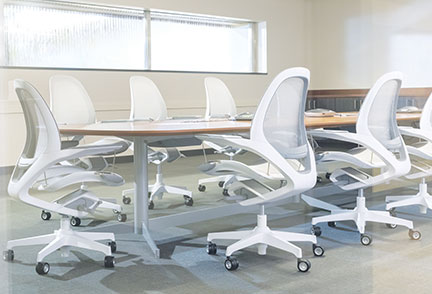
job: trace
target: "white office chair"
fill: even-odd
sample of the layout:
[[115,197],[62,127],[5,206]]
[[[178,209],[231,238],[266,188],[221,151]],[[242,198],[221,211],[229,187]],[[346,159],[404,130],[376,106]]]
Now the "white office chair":
[[276,189],[269,188],[269,192],[262,194],[252,189],[243,182],[236,182],[229,188],[233,191],[246,188],[257,196],[240,202],[241,205],[259,205],[260,213],[257,217],[257,225],[253,230],[213,233],[208,234],[207,253],[216,254],[217,246],[211,241],[219,239],[239,240],[226,248],[225,269],[232,270],[238,269],[239,262],[231,256],[234,252],[253,245],[258,244],[258,254],[265,255],[268,245],[294,254],[298,258],[297,266],[300,272],[308,271],[311,265],[309,261],[302,258],[302,250],[290,242],[306,241],[313,243],[313,251],[316,256],[321,256],[324,252],[323,248],[316,245],[316,236],[308,234],[303,234],[269,230],[267,223],[267,217],[264,212],[264,205],[269,202],[297,195],[313,187],[316,180],[316,171],[313,151],[307,140],[304,119],[304,112],[310,72],[304,68],[292,68],[281,72],[272,82],[266,91],[259,105],[252,123],[250,139],[246,139],[239,136],[219,135],[212,135],[200,136],[200,138],[221,144],[226,143],[232,146],[256,153],[271,165],[272,175],[261,171],[259,166],[249,166],[233,160],[227,160],[211,164],[211,165],[226,164],[226,173],[234,172],[243,174],[252,178],[257,177],[262,180],[273,179],[272,174],[285,180],[286,184]]
[[[34,185],[38,190],[45,191],[55,191],[76,183],[81,183],[81,189],[75,192],[75,197],[86,192],[86,187],[85,183],[96,182],[111,186],[118,186],[124,184],[124,179],[117,174],[106,171],[105,170],[109,163],[101,156],[115,155],[124,151],[129,147],[130,143],[124,140],[113,137],[107,137],[85,146],[102,147],[100,154],[94,153],[96,157],[88,158],[80,158],[69,161],[64,161],[51,167],[42,173]],[[96,122],[95,110],[91,100],[87,92],[81,83],[73,77],[62,75],[56,75],[51,77],[49,82],[50,88],[50,102],[53,115],[60,124],[90,124]],[[103,208],[112,209],[117,216],[119,221],[126,221],[126,214],[121,213],[122,209],[121,205],[108,201],[99,199],[96,203],[90,206],[86,205],[86,209],[89,213],[93,213],[96,208]],[[62,149],[70,148],[78,145],[82,137],[74,137],[70,140],[64,140],[60,143]],[[43,210],[41,214],[42,220],[49,220],[51,217],[51,212]],[[82,221],[78,218],[71,218],[71,224],[78,227]]]
[[[382,76],[369,91],[361,107],[356,125],[356,134],[344,131],[318,130],[313,130],[309,132],[313,136],[354,143],[361,145],[370,150],[385,164],[378,175],[371,175],[357,168],[350,166],[337,169],[330,175],[330,180],[344,190],[358,190],[357,204],[354,209],[344,209],[304,195],[301,197],[311,206],[331,211],[330,215],[312,218],[312,232],[317,236],[321,235],[321,229],[315,224],[327,221],[329,226],[334,227],[336,222],[349,220],[355,222],[361,235],[360,241],[364,245],[369,245],[373,239],[365,233],[366,222],[375,222],[384,223],[390,226],[401,225],[409,228],[409,236],[413,239],[420,239],[420,232],[413,230],[413,222],[394,217],[385,211],[374,211],[366,209],[365,198],[363,194],[364,189],[404,175],[410,171],[410,162],[405,145],[397,127],[396,116],[396,107],[403,74],[393,71]],[[346,162],[351,165],[359,164],[359,159],[348,154],[327,152],[319,160],[317,164],[331,160]],[[369,168],[370,162],[360,160],[360,168]]]
[[[91,99],[81,82],[72,76],[62,75],[54,75],[49,79],[50,97],[50,108],[58,124],[92,124],[97,122],[95,109]],[[93,145],[114,145],[118,148],[105,155],[116,155],[127,150],[131,143],[116,137],[106,137],[93,143]],[[108,165],[106,160],[102,157],[81,159],[81,166],[85,166],[87,170],[104,170]],[[69,140],[63,140],[61,145],[65,146],[78,145],[83,136],[75,136]]]
[[[88,213],[81,207],[91,205],[99,201],[95,195],[88,191],[76,197],[75,191],[53,202],[44,201],[31,195],[29,191],[34,182],[47,169],[59,162],[72,159],[110,151],[112,147],[88,147],[61,149],[60,137],[56,122],[44,100],[33,86],[22,80],[14,80],[14,87],[22,107],[25,119],[27,134],[24,150],[16,165],[8,186],[8,191],[11,196],[16,196],[23,202],[41,209],[58,213],[62,216],[60,223],[60,229],[51,234],[16,240],[8,241],[7,248],[3,255],[5,260],[11,261],[15,258],[13,248],[20,246],[49,244],[38,252],[36,270],[38,274],[47,274],[50,269],[49,264],[42,261],[46,256],[59,249],[65,249],[67,255],[69,246],[84,248],[101,252],[105,255],[105,267],[114,267],[114,259],[112,254],[116,249],[114,233],[75,232],[71,229],[68,217],[82,217]],[[112,240],[107,245],[101,244],[96,240]]]
[[[131,103],[131,107],[130,120],[142,119],[163,120],[167,119],[167,110],[165,102],[159,90],[152,80],[143,76],[132,76],[130,79]],[[155,196],[161,199],[164,193],[176,194],[183,195],[185,205],[192,206],[193,204],[192,192],[183,187],[171,186],[165,185],[163,178],[161,167],[162,163],[166,161],[170,163],[183,155],[175,148],[167,148],[166,152],[154,151],[149,149],[148,161],[156,165],[157,169],[155,184],[149,186],[149,193],[148,208],[153,210]],[[134,189],[123,190],[123,203],[129,204],[132,199],[126,195],[133,193]]]
[[[205,119],[209,120],[213,118],[234,118],[237,114],[236,105],[231,93],[223,81],[214,77],[206,77],[204,81],[206,92],[206,106]],[[207,189],[205,184],[210,183],[217,182],[219,187],[223,189],[223,196],[229,196],[228,187],[233,183],[239,181],[247,180],[247,179],[235,174],[227,175],[218,175],[215,173],[216,176],[208,178],[199,179],[198,184],[198,191],[203,192]],[[231,161],[235,155],[244,152],[242,149],[229,146],[221,146],[212,142],[205,141],[202,143],[214,149],[218,153],[228,156]]]
[[424,161],[428,161],[432,160],[432,93],[428,99],[422,111],[419,128],[407,127],[408,126],[399,127],[401,134],[409,137],[418,138],[419,142],[407,146],[408,153],[410,154],[412,163],[412,172],[404,177],[411,179],[423,178],[419,186],[419,192],[415,195],[393,196],[387,196],[386,199],[387,204],[385,208],[395,215],[395,209],[399,207],[410,206],[415,205],[419,206],[420,212],[425,214],[428,208],[432,210],[432,196],[428,193],[425,178],[432,175],[432,166]]

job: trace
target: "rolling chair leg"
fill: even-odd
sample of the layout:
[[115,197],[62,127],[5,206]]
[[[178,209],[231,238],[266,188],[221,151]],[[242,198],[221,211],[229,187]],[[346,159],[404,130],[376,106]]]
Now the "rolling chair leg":
[[419,191],[416,195],[404,196],[386,196],[386,202],[391,202],[386,204],[386,210],[394,210],[395,208],[416,205],[418,205],[421,213],[426,214],[428,209],[432,209],[432,197],[427,191],[427,186],[424,177],[419,185]]

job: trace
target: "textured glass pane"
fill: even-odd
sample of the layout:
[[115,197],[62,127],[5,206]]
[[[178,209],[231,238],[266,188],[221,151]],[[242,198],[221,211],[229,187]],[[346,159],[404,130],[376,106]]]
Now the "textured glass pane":
[[213,71],[220,72],[253,72],[252,31],[251,24],[243,22],[235,24],[219,22],[209,19],[200,19],[175,16],[155,17],[152,13],[151,24],[151,43],[152,69],[157,70]]
[[142,16],[124,13],[116,13],[96,7],[92,10],[91,5],[86,5],[85,9],[77,5],[64,5],[53,2],[49,4],[30,2],[24,2],[20,4],[5,4],[4,11],[5,23],[6,63],[10,66],[24,66],[47,67],[127,69],[144,69],[145,43],[145,28],[144,13]]

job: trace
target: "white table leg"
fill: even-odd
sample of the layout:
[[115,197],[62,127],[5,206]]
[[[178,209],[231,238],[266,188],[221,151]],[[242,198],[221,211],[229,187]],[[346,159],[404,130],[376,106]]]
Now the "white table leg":
[[157,258],[160,256],[160,252],[150,235],[149,228],[148,205],[148,160],[147,145],[143,137],[134,137],[134,156],[135,178],[135,188],[134,211],[134,230],[135,234],[142,234],[146,241]]

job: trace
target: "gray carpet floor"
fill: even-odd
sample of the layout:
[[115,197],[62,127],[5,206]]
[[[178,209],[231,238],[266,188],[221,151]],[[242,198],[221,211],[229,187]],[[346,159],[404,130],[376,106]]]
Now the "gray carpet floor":
[[[103,268],[103,254],[72,248],[68,257],[63,257],[59,251],[46,258],[52,268],[47,276],[39,276],[35,271],[36,255],[43,246],[16,247],[14,262],[0,261],[0,293],[161,293],[267,293],[381,293],[431,293],[432,271],[432,212],[422,216],[416,208],[402,208],[397,215],[414,221],[415,227],[423,233],[420,241],[409,240],[407,228],[390,229],[380,224],[368,224],[366,229],[373,239],[371,246],[362,246],[359,241],[359,235],[353,223],[338,223],[336,229],[321,224],[323,235],[317,239],[326,251],[323,257],[313,257],[311,244],[298,244],[313,266],[308,273],[297,272],[296,259],[293,255],[269,247],[266,256],[260,256],[254,247],[235,253],[241,265],[237,271],[229,272],[223,266],[225,249],[229,242],[218,242],[219,248],[217,255],[208,255],[205,250],[207,232],[249,229],[255,225],[256,214],[243,214],[152,232],[161,250],[161,259],[156,259],[142,237],[132,234],[130,230],[133,220],[133,203],[124,207],[128,216],[127,227],[116,222],[111,211],[101,211],[95,219],[84,219],[79,231],[114,231],[117,240],[116,267],[111,269]],[[194,207],[186,207],[179,195],[165,195],[162,200],[155,199],[155,209],[150,212],[151,217],[182,212],[207,206],[221,205],[227,202],[217,184],[209,184],[205,193],[197,192],[197,180],[203,176],[196,167],[204,160],[201,156],[192,156],[163,166],[166,184],[188,186],[194,193]],[[9,174],[0,175],[0,250],[5,250],[7,240],[51,233],[58,228],[60,216],[56,215],[49,221],[41,221],[39,209],[27,205],[7,195],[6,190]],[[270,228],[286,231],[309,233],[311,217],[327,213],[313,210],[302,203],[294,203],[267,209]],[[130,162],[115,165],[114,170],[126,178],[126,184],[120,187],[88,186],[97,196],[121,200],[121,191],[133,187],[133,167]],[[367,207],[384,210],[384,194],[367,192]],[[334,195],[325,199],[337,201],[344,197],[346,207],[354,207],[355,195]],[[45,199],[54,199],[73,188],[53,193],[35,193]],[[390,190],[389,194],[414,194],[415,190],[408,188]],[[253,162],[257,159],[246,154],[239,157],[242,161]],[[155,170],[153,166],[149,169],[149,175],[154,176]],[[223,158],[212,154],[211,159]]]

